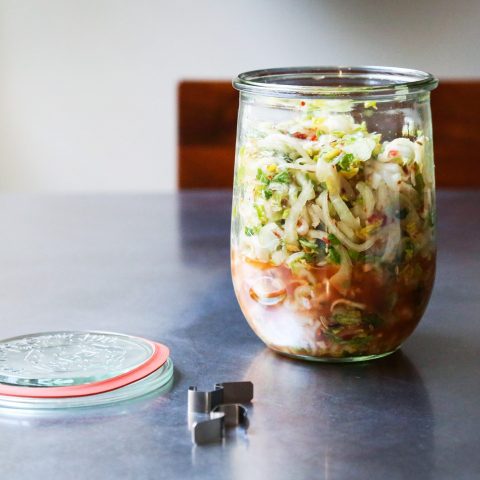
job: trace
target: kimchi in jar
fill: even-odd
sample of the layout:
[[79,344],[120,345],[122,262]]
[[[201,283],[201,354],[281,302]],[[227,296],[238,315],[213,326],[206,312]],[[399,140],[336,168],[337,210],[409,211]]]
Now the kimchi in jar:
[[235,170],[231,246],[232,277],[239,304],[252,329],[272,349],[290,356],[322,361],[353,361],[377,358],[395,351],[413,331],[423,315],[431,293],[435,272],[435,190],[430,103],[430,92],[438,82],[431,74],[407,69],[375,67],[324,67],[262,70],[240,74],[233,84],[241,93]]

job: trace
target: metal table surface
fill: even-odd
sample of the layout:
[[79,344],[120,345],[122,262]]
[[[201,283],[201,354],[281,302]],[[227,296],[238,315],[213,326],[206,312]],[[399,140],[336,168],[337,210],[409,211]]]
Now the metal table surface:
[[[116,406],[38,415],[0,411],[0,475],[2,479],[186,479],[349,479],[471,479],[480,477],[480,354],[480,279],[480,193],[450,191],[439,194],[439,262],[435,290],[423,321],[399,353],[375,362],[352,365],[309,364],[284,358],[268,351],[247,326],[234,297],[229,274],[229,193],[217,192],[135,196],[0,196],[0,337],[6,337],[37,331],[63,329],[113,330],[146,337],[169,344],[176,369],[174,385],[168,393]],[[255,383],[255,400],[250,412],[251,425],[247,436],[239,432],[222,445],[193,447],[187,427],[186,390],[191,385],[207,388],[217,381],[249,379]]]

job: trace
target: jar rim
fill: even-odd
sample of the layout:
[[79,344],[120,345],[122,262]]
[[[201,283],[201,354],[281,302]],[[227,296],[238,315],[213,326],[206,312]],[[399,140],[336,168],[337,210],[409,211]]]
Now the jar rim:
[[423,93],[433,90],[438,84],[437,78],[431,74],[423,71],[396,67],[374,66],[323,66],[318,67],[294,67],[262,69],[249,71],[239,74],[232,82],[236,89],[243,92],[275,97],[326,98],[334,98],[345,97],[363,99],[372,99],[395,95],[407,95]]

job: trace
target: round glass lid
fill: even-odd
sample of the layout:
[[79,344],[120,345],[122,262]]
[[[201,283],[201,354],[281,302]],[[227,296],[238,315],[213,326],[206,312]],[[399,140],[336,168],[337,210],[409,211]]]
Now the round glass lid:
[[113,405],[119,402],[124,402],[139,398],[143,398],[153,395],[158,396],[166,393],[171,389],[173,382],[173,372],[174,370],[172,361],[169,357],[160,367],[147,376],[139,380],[119,388],[105,391],[101,393],[89,395],[58,397],[54,396],[49,398],[28,396],[17,396],[5,395],[0,392],[0,415],[20,411],[59,410],[80,407],[89,407]]
[[155,352],[155,344],[145,339],[115,333],[93,332],[46,332],[12,338],[0,341],[0,384],[28,387],[65,387],[92,383],[114,378],[138,368],[150,360]]

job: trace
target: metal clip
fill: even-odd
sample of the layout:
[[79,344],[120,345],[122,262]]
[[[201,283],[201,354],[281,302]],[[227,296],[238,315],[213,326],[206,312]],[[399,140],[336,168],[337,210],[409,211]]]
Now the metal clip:
[[216,413],[207,420],[193,423],[192,432],[192,441],[196,444],[201,445],[209,443],[218,442],[223,438],[225,426],[224,417],[225,417],[223,413]]
[[193,423],[192,436],[192,441],[199,445],[221,441],[225,434],[225,427],[234,427],[240,425],[247,429],[248,425],[247,409],[243,405],[237,404],[224,404],[216,406],[210,414],[210,419]]
[[224,422],[226,427],[242,425],[246,428],[248,426],[247,417],[247,410],[244,406],[240,404],[235,403],[233,404],[227,404],[217,405],[211,413],[211,415],[215,413],[224,413]]
[[198,391],[196,386],[189,387],[188,394],[188,408],[189,418],[195,413],[210,413],[209,419],[192,423],[192,441],[198,445],[220,441],[224,436],[226,425],[227,427],[241,425],[246,429],[248,426],[247,409],[239,403],[250,403],[253,398],[253,382],[228,382],[216,384],[214,390],[205,392]]
[[192,413],[208,413],[215,407],[223,402],[223,388],[219,388],[215,387],[215,390],[206,392],[198,391],[196,386],[190,386],[188,392],[188,411]]
[[253,383],[249,381],[244,381],[242,382],[229,382],[219,383],[215,385],[215,389],[223,389],[223,399],[221,403],[229,404],[232,403],[249,403],[252,401],[254,392]]
[[218,405],[222,404],[239,403],[250,403],[253,398],[253,383],[248,381],[242,382],[231,382],[219,383],[214,386],[214,390],[204,392],[198,391],[196,386],[190,386],[188,392],[188,411],[191,413],[208,413]]

